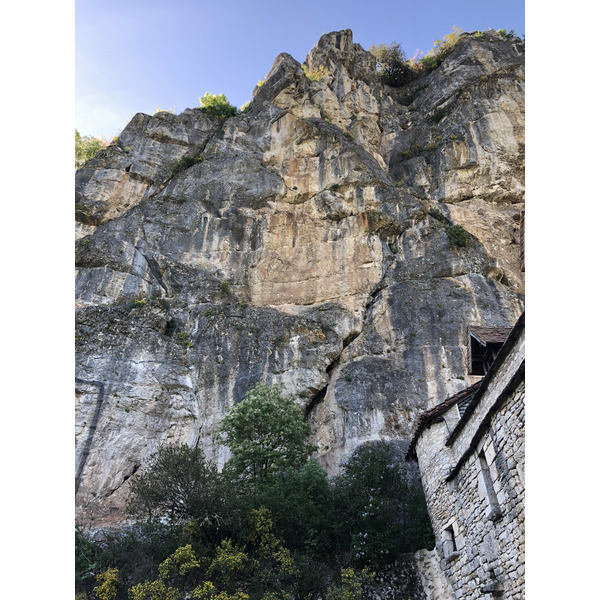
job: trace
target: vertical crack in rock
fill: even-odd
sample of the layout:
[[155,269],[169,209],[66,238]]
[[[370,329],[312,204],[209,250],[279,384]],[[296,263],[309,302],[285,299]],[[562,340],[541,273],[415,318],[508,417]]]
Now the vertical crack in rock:
[[343,353],[347,346],[359,336],[361,332],[358,330],[347,335],[342,341],[342,348],[338,356],[335,357],[326,368],[325,370],[328,377],[328,382],[316,393],[308,404],[305,410],[305,419],[308,419],[311,413],[316,406],[323,402],[326,396],[329,385],[334,377],[334,373],[340,362]]
[[161,287],[163,288],[167,295],[170,295],[170,291],[164,281],[157,261],[154,257],[149,257],[142,253],[147,263],[152,274],[158,282]]

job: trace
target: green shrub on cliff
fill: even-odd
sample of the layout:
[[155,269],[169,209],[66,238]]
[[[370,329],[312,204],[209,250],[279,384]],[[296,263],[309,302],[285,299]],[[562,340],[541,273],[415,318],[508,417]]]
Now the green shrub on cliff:
[[375,56],[376,60],[377,70],[381,77],[384,83],[392,87],[400,87],[408,83],[414,79],[416,74],[406,56],[402,47],[399,43],[393,42],[390,44],[383,44],[373,45],[369,48],[369,52]]
[[200,97],[201,111],[206,114],[212,116],[230,117],[237,115],[237,108],[228,102],[226,96],[223,94],[213,94],[206,92],[204,96]]
[[445,36],[440,40],[436,40],[431,51],[421,58],[420,63],[425,70],[432,70],[438,67],[441,63],[450,53],[461,38],[463,34],[463,30],[454,26],[453,31]]
[[301,67],[306,77],[312,81],[319,81],[331,73],[322,65],[315,69],[308,71],[308,68],[306,64],[302,64]]
[[102,136],[98,138],[90,136],[81,136],[77,129],[75,129],[75,168],[78,169],[82,167],[87,161],[95,157],[99,151],[109,146],[110,142]]
[[446,231],[449,239],[450,247],[467,247],[469,239],[469,235],[467,231],[462,226],[458,225],[454,225],[447,228]]

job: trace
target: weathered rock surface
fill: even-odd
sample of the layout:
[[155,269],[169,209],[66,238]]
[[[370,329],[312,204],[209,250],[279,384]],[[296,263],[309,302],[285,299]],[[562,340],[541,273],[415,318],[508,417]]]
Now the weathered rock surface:
[[[158,446],[168,440],[199,444],[222,464],[228,451],[216,442],[215,429],[226,409],[259,381],[284,384],[304,407],[319,448],[319,458],[330,472],[362,441],[379,438],[409,439],[417,412],[474,382],[467,374],[466,330],[469,325],[512,326],[523,308],[523,280],[519,260],[519,216],[524,204],[524,48],[520,41],[489,33],[481,37],[466,35],[438,68],[403,88],[388,88],[377,79],[374,57],[353,42],[351,30],[324,35],[305,60],[308,72],[323,66],[328,75],[312,82],[291,55],[279,54],[263,85],[256,88],[249,111],[223,121],[190,108],[181,114],[135,115],[116,142],[79,170],[76,177],[77,355],[77,509],[79,518],[103,524],[120,520],[130,478]],[[428,214],[434,208],[470,233],[467,247],[451,247],[446,224]],[[197,159],[194,165],[174,175],[173,167],[183,156]]]

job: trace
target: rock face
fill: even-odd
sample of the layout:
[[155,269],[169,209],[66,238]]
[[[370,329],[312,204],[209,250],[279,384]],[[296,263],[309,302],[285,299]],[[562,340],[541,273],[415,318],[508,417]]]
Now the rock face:
[[[179,441],[201,446],[222,465],[228,450],[216,442],[215,429],[227,408],[258,382],[282,383],[305,409],[322,463],[331,474],[361,442],[385,437],[409,441],[417,413],[474,382],[467,374],[466,330],[469,325],[512,326],[523,309],[523,279],[519,259],[519,217],[524,205],[524,45],[493,33],[464,36],[440,66],[401,89],[381,84],[372,55],[353,42],[351,30],[325,34],[304,61],[308,73],[321,69],[322,79],[313,82],[294,58],[281,53],[245,113],[225,120],[189,108],[181,114],[135,115],[114,145],[80,168],[76,175],[77,359],[76,431],[77,517],[103,525],[120,520],[130,478],[161,443]],[[469,233],[466,247],[454,247],[450,240],[450,225],[461,225]],[[182,157],[193,158],[185,170],[175,168]]]

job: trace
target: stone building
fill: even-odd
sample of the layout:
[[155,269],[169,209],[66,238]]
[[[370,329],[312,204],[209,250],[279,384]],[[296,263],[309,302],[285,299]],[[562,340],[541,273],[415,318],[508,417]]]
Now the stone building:
[[524,312],[510,332],[485,328],[472,328],[469,333],[471,368],[482,369],[485,356],[495,355],[481,380],[422,414],[406,457],[418,461],[442,570],[455,599],[472,600],[486,598],[519,599],[524,598],[524,493],[525,489],[524,464],[524,420],[525,319]]

